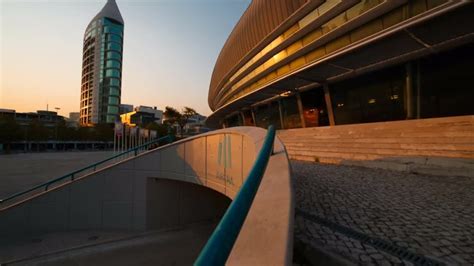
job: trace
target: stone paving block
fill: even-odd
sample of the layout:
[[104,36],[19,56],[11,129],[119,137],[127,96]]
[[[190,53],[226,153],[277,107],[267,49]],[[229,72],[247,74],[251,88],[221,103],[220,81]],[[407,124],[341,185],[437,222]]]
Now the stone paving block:
[[[292,161],[292,165],[296,195],[296,207],[337,224],[344,226],[373,237],[377,237],[420,255],[446,263],[457,263],[474,264],[474,208],[474,179],[459,177],[446,177],[410,174],[386,170],[350,166],[330,165]],[[324,226],[311,225],[309,231],[297,222],[296,224],[301,235],[307,234],[316,236],[344,256],[357,263],[386,263],[412,265],[411,262],[378,250],[372,246],[356,241],[349,236],[334,231]],[[317,233],[313,232],[317,227]]]

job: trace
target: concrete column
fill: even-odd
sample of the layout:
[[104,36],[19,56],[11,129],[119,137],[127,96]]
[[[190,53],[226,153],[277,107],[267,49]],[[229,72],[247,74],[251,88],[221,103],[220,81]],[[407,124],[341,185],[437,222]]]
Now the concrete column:
[[247,126],[244,113],[245,112],[241,111],[239,113],[241,117],[242,121],[242,125],[245,126]]
[[414,117],[414,110],[413,105],[414,107],[413,92],[413,75],[412,66],[411,62],[406,64],[405,94],[405,100],[406,118],[409,119],[413,119]]
[[256,116],[254,111],[253,108],[250,109],[251,111],[252,118],[254,122],[254,126],[257,126]]
[[282,129],[286,128],[284,126],[283,114],[282,110],[281,99],[278,99],[278,104],[279,114],[281,126],[281,130]]
[[304,117],[304,112],[302,103],[301,98],[301,96],[299,92],[297,92],[296,95],[297,103],[300,116],[301,124],[304,129],[306,126],[305,120]]
[[420,63],[418,60],[416,65],[417,67],[416,72],[417,70],[416,77],[416,90],[417,94],[416,103],[416,118],[421,118],[421,78]]
[[335,121],[333,107],[330,95],[329,87],[327,83],[325,83],[323,87],[326,106],[328,114],[330,125],[333,126],[335,125]]

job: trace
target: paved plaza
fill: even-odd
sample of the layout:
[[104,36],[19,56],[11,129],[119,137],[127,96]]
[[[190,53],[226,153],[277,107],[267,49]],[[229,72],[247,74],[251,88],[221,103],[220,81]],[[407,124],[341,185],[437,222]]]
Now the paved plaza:
[[132,231],[94,231],[82,230],[70,232],[61,232],[14,239],[0,239],[0,265],[134,265],[191,265],[203,247],[216,225],[215,221],[210,221],[182,226],[178,226],[165,230],[149,231],[138,234]]
[[357,264],[399,265],[442,264],[474,265],[474,179],[459,177],[444,177],[410,174],[393,171],[349,166],[331,165],[292,161],[292,166],[296,197],[296,219],[295,234],[296,240],[315,249],[322,249]]
[[30,188],[34,186],[82,168],[91,164],[107,158],[114,154],[110,151],[100,151],[84,152],[54,152],[32,153],[24,153],[0,155],[0,199],[17,192]]

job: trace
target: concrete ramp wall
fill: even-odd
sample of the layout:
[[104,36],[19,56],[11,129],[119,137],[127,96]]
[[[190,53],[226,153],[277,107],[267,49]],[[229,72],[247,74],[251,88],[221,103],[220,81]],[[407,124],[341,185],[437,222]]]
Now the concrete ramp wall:
[[[233,199],[247,176],[263,143],[266,131],[256,127],[239,127],[220,130],[182,140],[124,161],[32,197],[9,207],[0,210],[0,237],[30,234],[38,234],[61,231],[97,229],[104,230],[115,229],[143,231],[220,217],[225,210],[229,201],[224,198]],[[274,149],[275,154],[270,158],[268,167],[257,194],[228,262],[233,262],[252,264],[290,264],[292,256],[293,207],[293,194],[291,185],[289,164],[284,147],[279,140],[275,138]],[[195,186],[183,184],[184,181]]]

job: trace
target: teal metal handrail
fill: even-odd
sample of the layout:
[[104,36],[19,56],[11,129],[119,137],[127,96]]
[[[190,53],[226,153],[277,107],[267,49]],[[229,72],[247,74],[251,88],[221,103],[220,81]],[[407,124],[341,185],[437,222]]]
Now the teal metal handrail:
[[266,169],[269,159],[273,152],[273,146],[275,135],[275,128],[271,125],[268,129],[264,142],[255,162],[246,180],[227,210],[197,259],[194,264],[195,266],[220,265],[224,265],[232,249],[252,204]]
[[163,137],[147,142],[141,145],[118,154],[85,167],[62,176],[51,180],[28,189],[11,195],[6,198],[0,200],[0,204],[4,203],[18,197],[38,189],[44,187],[44,191],[47,191],[50,185],[68,178],[70,178],[72,182],[77,174],[78,174],[84,171],[92,169],[95,171],[99,165],[103,164],[119,157],[133,153],[133,157],[137,156],[138,152],[141,150],[147,149],[151,145],[158,144],[166,139],[169,143],[173,141],[173,137],[170,135],[168,135]]

